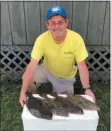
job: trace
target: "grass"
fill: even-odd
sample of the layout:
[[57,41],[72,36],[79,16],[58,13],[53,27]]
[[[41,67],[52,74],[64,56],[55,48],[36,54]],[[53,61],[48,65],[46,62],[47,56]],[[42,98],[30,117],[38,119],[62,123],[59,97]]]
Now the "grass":
[[[1,122],[1,131],[23,131],[23,127],[21,117],[22,109],[19,103],[19,95],[21,86],[21,82],[17,82],[5,80],[2,79],[1,88]],[[91,82],[91,86],[94,93],[95,93],[96,97],[97,104],[98,104],[101,110],[98,112],[99,114],[100,119],[99,120],[98,131],[109,131],[110,121],[110,87],[109,82],[105,84],[106,83],[96,82]],[[78,86],[79,88],[79,85],[76,84],[76,88]]]

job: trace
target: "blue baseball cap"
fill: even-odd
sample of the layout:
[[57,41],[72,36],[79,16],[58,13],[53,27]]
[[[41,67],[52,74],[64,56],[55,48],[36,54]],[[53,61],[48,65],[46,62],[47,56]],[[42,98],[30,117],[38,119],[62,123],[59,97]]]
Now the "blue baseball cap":
[[59,15],[64,16],[62,17],[67,18],[67,15],[64,8],[62,7],[61,7],[54,5],[54,6],[48,9],[46,17],[46,20],[49,20],[52,16]]

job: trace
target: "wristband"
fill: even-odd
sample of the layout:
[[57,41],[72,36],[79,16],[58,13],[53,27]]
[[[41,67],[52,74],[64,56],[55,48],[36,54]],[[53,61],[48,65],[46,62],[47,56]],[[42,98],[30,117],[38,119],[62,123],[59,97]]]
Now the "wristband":
[[87,88],[83,88],[84,90],[85,91],[92,88],[89,87]]

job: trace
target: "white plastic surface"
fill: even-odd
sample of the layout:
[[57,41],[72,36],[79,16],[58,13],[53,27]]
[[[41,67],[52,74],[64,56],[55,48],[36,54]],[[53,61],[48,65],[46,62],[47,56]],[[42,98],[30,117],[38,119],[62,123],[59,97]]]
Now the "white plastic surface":
[[[53,115],[53,119],[51,120],[42,119],[34,117],[28,110],[25,104],[23,110],[22,114],[22,118],[24,129],[24,131],[38,131],[42,130],[47,131],[53,131],[51,130],[58,131],[56,130],[61,131],[59,130],[64,131],[62,130],[67,131],[96,131],[98,124],[99,117],[97,111],[90,111],[84,110],[83,109],[84,113],[83,115],[70,114],[69,117],[64,117]],[[92,98],[90,96],[82,95],[83,96],[88,99],[92,101]]]

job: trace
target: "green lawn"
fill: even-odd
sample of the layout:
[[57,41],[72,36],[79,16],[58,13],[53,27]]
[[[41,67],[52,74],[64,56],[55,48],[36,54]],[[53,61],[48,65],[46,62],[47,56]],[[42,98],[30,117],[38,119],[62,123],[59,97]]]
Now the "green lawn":
[[[19,103],[19,95],[21,86],[21,82],[15,83],[17,82],[5,80],[2,80],[1,87],[1,131],[23,131],[23,129],[21,117],[22,109]],[[92,89],[96,96],[96,100],[101,110],[98,112],[99,114],[100,119],[99,120],[98,131],[109,131],[110,115],[110,87],[109,83],[105,83],[93,82],[91,84]],[[77,88],[77,85],[76,86]]]

